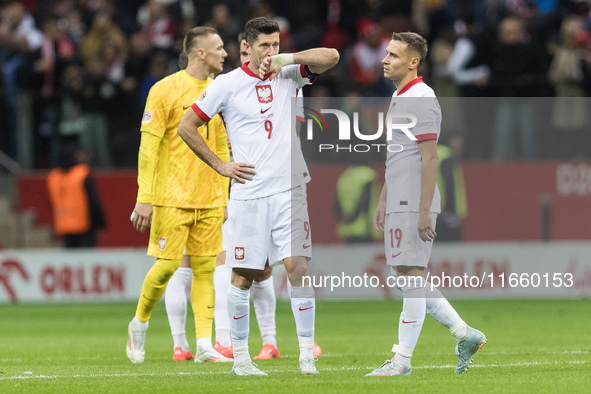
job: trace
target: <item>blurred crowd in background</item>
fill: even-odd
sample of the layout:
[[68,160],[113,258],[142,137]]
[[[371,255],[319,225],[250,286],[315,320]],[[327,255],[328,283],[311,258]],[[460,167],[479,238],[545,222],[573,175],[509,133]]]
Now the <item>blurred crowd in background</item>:
[[[394,89],[390,81],[383,79],[381,62],[393,31],[416,31],[427,38],[430,46],[429,57],[419,72],[440,97],[557,97],[550,109],[538,104],[536,100],[495,101],[490,128],[478,131],[470,126],[465,130],[453,130],[466,138],[462,158],[484,160],[588,158],[591,154],[586,118],[591,94],[591,28],[589,0],[316,0],[312,1],[246,0],[211,1],[207,0],[37,0],[7,1],[0,1],[0,129],[0,150],[27,168],[50,168],[55,166],[61,149],[74,141],[92,154],[91,165],[106,168],[136,166],[142,113],[150,87],[160,79],[179,69],[178,62],[184,34],[194,26],[203,25],[215,27],[224,41],[227,54],[224,73],[240,66],[237,36],[249,18],[265,15],[276,20],[281,28],[281,52],[291,52],[319,46],[335,47],[341,54],[341,63],[304,92],[309,97],[389,97]],[[540,120],[554,126],[550,133],[538,131]],[[516,131],[508,126],[513,118],[519,118]],[[462,100],[465,109],[478,100]]]

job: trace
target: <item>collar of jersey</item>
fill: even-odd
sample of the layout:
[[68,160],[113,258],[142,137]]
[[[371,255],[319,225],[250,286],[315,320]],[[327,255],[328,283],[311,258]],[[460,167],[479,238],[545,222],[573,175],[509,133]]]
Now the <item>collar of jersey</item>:
[[263,78],[259,78],[261,77],[255,74],[250,70],[248,66],[250,62],[251,61],[248,61],[244,63],[241,68],[246,74],[250,76],[261,80],[264,81],[268,79],[268,75]]
[[413,86],[418,83],[423,82],[423,80],[421,76],[418,76],[405,85],[397,94],[397,96],[399,96],[407,91]]
[[186,70],[182,70],[184,78],[191,83],[199,87],[205,87],[212,81],[209,77],[205,80],[200,80],[193,77],[186,72]]

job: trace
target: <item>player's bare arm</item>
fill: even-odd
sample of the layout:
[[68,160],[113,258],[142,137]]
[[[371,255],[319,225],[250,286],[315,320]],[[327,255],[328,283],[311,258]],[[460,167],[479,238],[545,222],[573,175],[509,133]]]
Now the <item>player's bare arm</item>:
[[417,228],[420,239],[426,242],[433,241],[437,235],[433,227],[432,219],[430,210],[435,190],[438,164],[437,145],[436,139],[417,142],[419,152],[421,156],[421,192],[419,206],[419,216]]
[[264,76],[270,73],[269,78],[271,81],[280,71],[282,66],[292,64],[303,64],[307,65],[310,71],[315,74],[320,74],[328,70],[333,67],[338,63],[340,56],[337,50],[332,48],[315,48],[291,54],[282,54],[266,57],[262,62],[259,69],[259,75]]
[[387,192],[387,185],[385,182],[380,194],[379,199],[374,215],[374,226],[377,231],[383,232],[384,230],[386,212]]
[[299,64],[306,64],[312,73],[316,74],[320,74],[328,70],[336,65],[340,59],[339,53],[336,49],[330,48],[316,48],[294,53],[294,63]]
[[179,125],[178,132],[179,135],[197,156],[221,175],[234,179],[240,183],[252,180],[251,176],[257,174],[254,170],[254,165],[246,163],[225,162],[218,157],[208,146],[199,133],[197,129],[206,123],[192,110],[186,112]]

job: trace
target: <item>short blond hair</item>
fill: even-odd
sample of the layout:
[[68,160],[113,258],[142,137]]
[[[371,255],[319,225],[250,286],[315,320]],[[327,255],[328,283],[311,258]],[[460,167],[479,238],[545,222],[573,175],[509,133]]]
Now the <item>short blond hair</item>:
[[192,29],[185,35],[183,42],[183,52],[187,53],[187,54],[191,52],[194,48],[198,46],[198,39],[202,37],[206,37],[210,35],[217,34],[217,29],[210,27],[199,26]]

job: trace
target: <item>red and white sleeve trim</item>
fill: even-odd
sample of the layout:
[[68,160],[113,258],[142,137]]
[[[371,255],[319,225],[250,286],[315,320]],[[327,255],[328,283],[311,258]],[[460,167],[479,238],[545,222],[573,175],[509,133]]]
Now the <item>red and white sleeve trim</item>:
[[205,122],[209,122],[211,118],[204,113],[196,104],[197,103],[193,103],[191,106],[191,107],[198,116]]
[[304,64],[300,64],[300,73],[302,78],[306,78],[308,77],[305,70],[305,66]]
[[436,140],[437,138],[437,134],[435,133],[429,133],[427,134],[415,135],[418,141],[432,140]]

